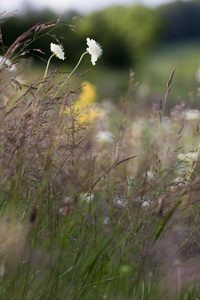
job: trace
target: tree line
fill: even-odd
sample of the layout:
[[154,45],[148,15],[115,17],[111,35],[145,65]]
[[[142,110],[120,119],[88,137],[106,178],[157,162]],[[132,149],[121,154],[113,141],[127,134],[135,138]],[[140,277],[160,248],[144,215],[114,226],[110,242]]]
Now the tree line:
[[[73,11],[62,16],[63,21],[70,23],[74,15],[79,16],[76,20],[72,22],[75,27],[58,27],[53,34],[61,38],[60,40],[67,52],[70,63],[76,62],[80,54],[80,48],[85,48],[85,41],[87,37],[93,38],[101,44],[104,50],[101,62],[113,67],[124,67],[136,63],[142,59],[147,51],[159,43],[171,43],[177,41],[199,39],[200,35],[200,5],[199,1],[194,0],[189,2],[177,1],[170,4],[160,6],[156,8],[149,8],[142,5],[135,5],[128,7],[118,6],[109,8],[81,17],[77,12]],[[27,10],[26,14],[11,16],[3,19],[1,23],[1,29],[3,40],[3,45],[8,46],[21,34],[35,24],[39,22],[45,22],[59,18],[53,11],[48,10],[37,12],[31,10]],[[42,49],[47,56],[43,55],[44,58],[49,57],[50,52],[49,45],[52,41],[53,35],[51,35],[39,40],[34,43],[33,47]],[[0,53],[3,54],[2,48]]]

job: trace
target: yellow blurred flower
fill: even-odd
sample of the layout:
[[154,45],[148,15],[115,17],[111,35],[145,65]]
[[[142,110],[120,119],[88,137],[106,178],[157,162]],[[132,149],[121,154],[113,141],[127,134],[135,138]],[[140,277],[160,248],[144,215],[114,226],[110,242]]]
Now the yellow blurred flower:
[[97,98],[97,94],[95,85],[94,85],[87,81],[83,81],[85,82],[82,82],[82,88],[80,96],[80,99],[78,103],[76,103],[80,105],[78,106],[83,106],[88,105],[94,103]]
[[[74,106],[74,112],[76,116],[77,114],[77,121],[80,123],[91,123],[94,119],[98,118],[102,118],[104,115],[104,113],[102,109],[98,107],[95,101],[97,99],[97,95],[96,88],[94,85],[87,81],[83,81],[85,82],[82,82],[82,87],[79,99]],[[70,114],[70,110],[69,108],[65,110],[65,114]]]

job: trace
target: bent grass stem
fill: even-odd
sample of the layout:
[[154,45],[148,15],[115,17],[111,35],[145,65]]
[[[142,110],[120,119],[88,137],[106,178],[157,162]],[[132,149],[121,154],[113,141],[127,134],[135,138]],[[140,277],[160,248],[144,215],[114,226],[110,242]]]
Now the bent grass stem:
[[88,53],[87,51],[83,53],[80,58],[76,66],[75,67],[63,83],[60,88],[56,93],[54,97],[55,98],[56,98],[67,82],[71,76],[75,71],[78,67],[80,63],[81,62],[84,55]]
[[47,65],[46,67],[44,76],[42,81],[39,87],[37,92],[39,92],[40,89],[43,83],[43,80],[46,78],[49,66],[51,60],[54,55],[55,57],[55,54],[52,54],[48,60]]
[[[89,53],[87,51],[83,53],[80,58],[76,66],[75,67],[63,83],[60,88],[55,95],[54,98],[55,99],[58,95],[67,82],[71,76],[75,71],[77,69],[85,54]],[[51,102],[44,113],[43,114],[41,118],[38,122],[38,123],[35,128],[33,132],[33,134],[34,134],[36,130],[45,116],[47,112],[49,107],[51,106],[52,102]],[[47,64],[43,80],[45,79],[47,74],[51,58],[56,54],[52,54],[49,59],[47,63]],[[39,91],[43,82],[42,82],[39,87],[38,90]],[[30,137],[27,143],[28,144],[31,138],[32,137]]]

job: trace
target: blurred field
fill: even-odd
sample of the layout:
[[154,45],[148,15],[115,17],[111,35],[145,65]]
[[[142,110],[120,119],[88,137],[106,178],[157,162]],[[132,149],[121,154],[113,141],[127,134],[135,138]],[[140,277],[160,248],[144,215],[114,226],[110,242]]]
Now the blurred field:
[[[145,84],[150,86],[151,92],[159,92],[163,94],[165,87],[163,83],[165,82],[171,72],[173,68],[176,68],[176,75],[173,82],[172,92],[169,98],[171,104],[179,97],[183,99],[188,100],[190,92],[195,97],[197,94],[197,89],[199,86],[199,82],[197,82],[196,75],[198,69],[200,65],[200,42],[190,41],[192,42],[180,42],[169,45],[170,44],[163,45],[155,51],[149,55],[139,67],[137,72],[136,68],[136,78],[141,81]],[[195,104],[199,105],[197,102]]]
[[[172,89],[168,99],[166,109],[170,109],[176,102],[179,99],[185,100],[193,106],[199,107],[199,100],[197,99],[198,91],[200,84],[197,80],[197,72],[200,65],[200,42],[193,42],[186,42],[162,45],[147,54],[145,58],[139,63],[128,68],[122,69],[98,66],[98,68],[91,67],[87,73],[87,79],[96,86],[100,102],[107,98],[111,99],[116,103],[119,99],[121,93],[124,95],[128,89],[129,75],[130,70],[134,71],[135,75],[135,82],[139,83],[137,89],[142,101],[152,103],[159,97],[163,98],[166,91],[166,83],[173,69],[176,68]],[[88,66],[88,59],[87,59],[80,68],[79,72],[86,70]],[[61,70],[67,70],[67,66]],[[134,101],[134,99],[129,99],[130,101]]]
[[[200,152],[199,135],[200,117],[198,87],[195,75],[199,65],[199,43],[188,43],[163,46],[155,49],[136,65],[120,69],[102,66],[100,57],[94,67],[88,52],[74,74],[69,77],[74,65],[66,60],[59,63],[59,56],[53,55],[48,71],[44,77],[45,61],[36,64],[28,50],[26,58],[22,55],[31,42],[30,36],[34,38],[39,34],[47,34],[58,23],[52,22],[51,26],[44,24],[37,25],[18,38],[8,49],[0,65],[0,254],[0,300],[72,300],[106,299],[111,300],[197,300],[200,295],[200,200]],[[11,61],[14,55],[17,64],[13,65]]]
[[[175,102],[177,98],[188,100],[190,92],[195,99],[197,92],[199,85],[196,78],[196,74],[200,64],[200,43],[187,43],[180,43],[172,45],[167,44],[159,47],[155,50],[149,53],[145,59],[139,64],[135,66],[129,66],[135,73],[135,81],[139,83],[139,90],[144,90],[143,98],[146,98],[148,94],[148,90],[152,94],[159,94],[163,96],[166,90],[166,82],[173,68],[176,68],[176,74],[173,83],[172,91],[167,104],[171,107]],[[102,98],[117,96],[119,91],[125,92],[127,88],[127,84],[129,76],[129,70],[113,70],[108,68],[102,69],[100,68],[92,71],[92,76],[90,76],[90,71],[87,75],[88,77],[93,83],[98,85],[98,91]],[[195,105],[199,104],[194,98]]]

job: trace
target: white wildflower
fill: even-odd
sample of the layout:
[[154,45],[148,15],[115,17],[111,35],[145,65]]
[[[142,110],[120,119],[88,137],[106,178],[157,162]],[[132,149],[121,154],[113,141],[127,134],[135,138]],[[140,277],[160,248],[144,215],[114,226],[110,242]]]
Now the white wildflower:
[[96,136],[97,143],[98,142],[112,143],[114,141],[115,137],[111,132],[107,131],[99,131]]
[[144,175],[148,177],[147,178],[152,180],[155,179],[155,174],[151,171],[146,171],[148,172]]
[[200,111],[196,109],[191,109],[186,111],[185,110],[184,117],[186,120],[199,120],[200,118]]
[[103,51],[101,47],[95,40],[88,38],[86,39],[88,47],[87,50],[86,48],[87,52],[91,55],[91,61],[93,65],[95,65],[97,60],[102,54]]
[[64,54],[65,55],[63,47],[59,45],[52,43],[51,42],[50,49],[51,47],[51,52],[57,57],[60,59],[64,60],[65,58]]
[[142,207],[147,207],[151,205],[151,200],[148,199],[142,202]]

